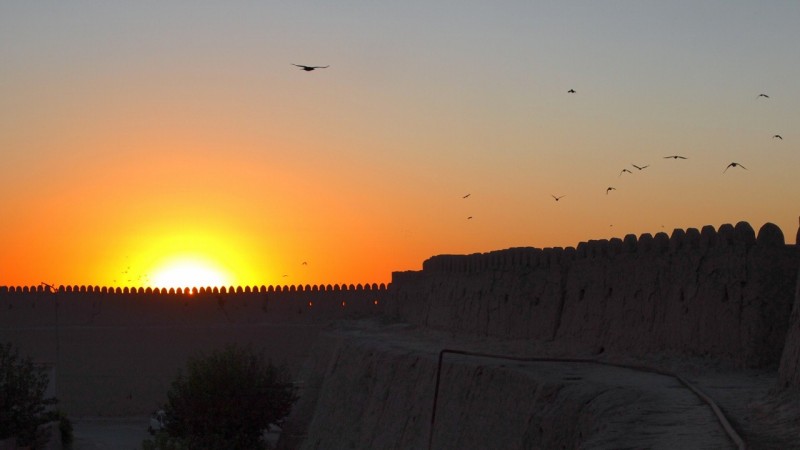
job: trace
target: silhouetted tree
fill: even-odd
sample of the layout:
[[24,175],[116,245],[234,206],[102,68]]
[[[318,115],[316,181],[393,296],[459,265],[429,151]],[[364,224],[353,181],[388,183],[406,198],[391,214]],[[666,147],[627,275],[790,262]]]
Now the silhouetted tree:
[[15,437],[18,445],[36,448],[43,444],[44,437],[38,435],[38,429],[42,425],[58,418],[57,413],[48,410],[49,406],[57,402],[55,398],[44,398],[45,392],[49,382],[45,369],[35,366],[30,358],[21,356],[18,350],[11,343],[0,343],[0,440]]
[[145,448],[199,448],[211,450],[255,449],[264,447],[261,437],[264,431],[287,415],[297,398],[296,389],[289,380],[286,370],[265,361],[262,355],[249,349],[230,344],[221,351],[190,359],[184,373],[180,372],[168,391],[168,403],[164,405],[165,419],[165,429],[156,435],[155,442],[146,443]]

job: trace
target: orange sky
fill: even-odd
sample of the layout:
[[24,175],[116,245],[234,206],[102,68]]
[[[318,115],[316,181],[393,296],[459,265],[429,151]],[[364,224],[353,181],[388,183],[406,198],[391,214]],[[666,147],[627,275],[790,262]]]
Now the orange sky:
[[[765,222],[777,223],[793,242],[800,210],[799,78],[800,5],[792,3],[729,6],[729,2],[600,5],[584,2],[495,7],[479,2],[405,2],[396,5],[276,6],[246,2],[149,5],[5,1],[0,7],[0,96],[0,211],[0,285],[148,285],[175,259],[192,260],[221,273],[231,285],[369,283],[390,281],[392,271],[416,269],[433,254],[482,252],[515,246],[569,246],[585,240],[749,220],[756,230]],[[291,63],[332,65],[327,69],[304,73]],[[733,160],[748,167],[721,173]],[[687,155],[686,162],[662,159],[670,154]],[[651,165],[639,173],[630,164]],[[550,195],[566,195],[558,204]]]

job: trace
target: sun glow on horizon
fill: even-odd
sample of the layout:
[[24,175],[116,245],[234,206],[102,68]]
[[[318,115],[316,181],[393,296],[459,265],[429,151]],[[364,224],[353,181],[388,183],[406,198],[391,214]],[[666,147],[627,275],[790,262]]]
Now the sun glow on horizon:
[[222,287],[231,285],[232,277],[223,270],[217,267],[213,263],[199,259],[193,258],[179,258],[169,260],[153,271],[150,283],[153,287],[164,288]]

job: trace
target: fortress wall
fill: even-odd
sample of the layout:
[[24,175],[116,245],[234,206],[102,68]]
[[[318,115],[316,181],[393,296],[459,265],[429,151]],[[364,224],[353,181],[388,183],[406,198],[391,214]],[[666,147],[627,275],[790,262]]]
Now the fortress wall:
[[408,322],[433,328],[478,335],[516,338],[576,340],[594,344],[599,352],[605,349],[640,354],[655,351],[677,352],[722,357],[747,366],[777,365],[781,356],[796,285],[800,256],[795,246],[786,246],[781,230],[773,224],[763,225],[757,237],[748,223],[675,231],[670,236],[662,233],[580,243],[576,248],[548,249],[519,248],[482,254],[436,256],[424,262],[422,271],[395,273],[386,313]]
[[[782,387],[791,387],[800,388],[800,282],[798,282],[789,328],[779,370],[779,382]],[[800,245],[800,229],[798,232],[798,245]],[[798,279],[800,279],[800,273],[798,273]]]
[[248,324],[284,320],[338,318],[380,313],[387,290],[386,285],[358,285],[244,287],[184,290],[180,289],[161,290],[120,288],[113,289],[90,286],[62,286],[54,293],[42,286],[26,287],[0,287],[0,328],[51,327],[58,321],[60,326],[142,326],[165,325],[199,325],[241,323]]
[[293,375],[302,365],[319,333],[331,320],[378,315],[382,312],[387,286],[347,286],[250,288],[199,291],[191,295],[182,292],[140,291],[65,287],[54,294],[38,288],[0,288],[0,342],[10,342],[36,361],[48,363],[56,369],[59,404],[70,416],[140,416],[148,414],[165,401],[169,385],[189,357],[215,350],[232,343],[253,347],[277,364],[286,365]]

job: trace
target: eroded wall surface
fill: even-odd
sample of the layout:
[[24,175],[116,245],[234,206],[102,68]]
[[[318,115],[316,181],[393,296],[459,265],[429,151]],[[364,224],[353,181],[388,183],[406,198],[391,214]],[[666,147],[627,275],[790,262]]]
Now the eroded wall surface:
[[[798,281],[792,313],[790,318],[789,327],[779,370],[779,381],[782,387],[800,387],[800,274],[798,274]],[[800,229],[798,232],[798,244],[800,244]]]
[[736,224],[674,231],[670,237],[664,233],[585,242],[574,248],[517,248],[481,254],[436,256],[424,262],[423,271],[394,273],[386,314],[417,325],[469,334],[513,338],[576,340],[596,345],[597,351],[610,350],[639,354],[657,351],[719,357],[753,368],[779,364],[793,305],[800,255],[795,245],[786,245],[780,228],[766,223],[757,235],[747,222]]
[[[501,360],[450,355],[443,360],[438,394],[434,396],[437,376],[437,342],[409,341],[407,336],[383,330],[379,333],[356,329],[325,335],[310,358],[301,399],[285,424],[279,449],[425,449],[431,436],[433,449],[476,449],[644,448],[663,449],[686,448],[733,448],[710,409],[671,377],[599,365],[544,362],[518,363]],[[436,401],[436,415],[432,416],[434,397]]]

